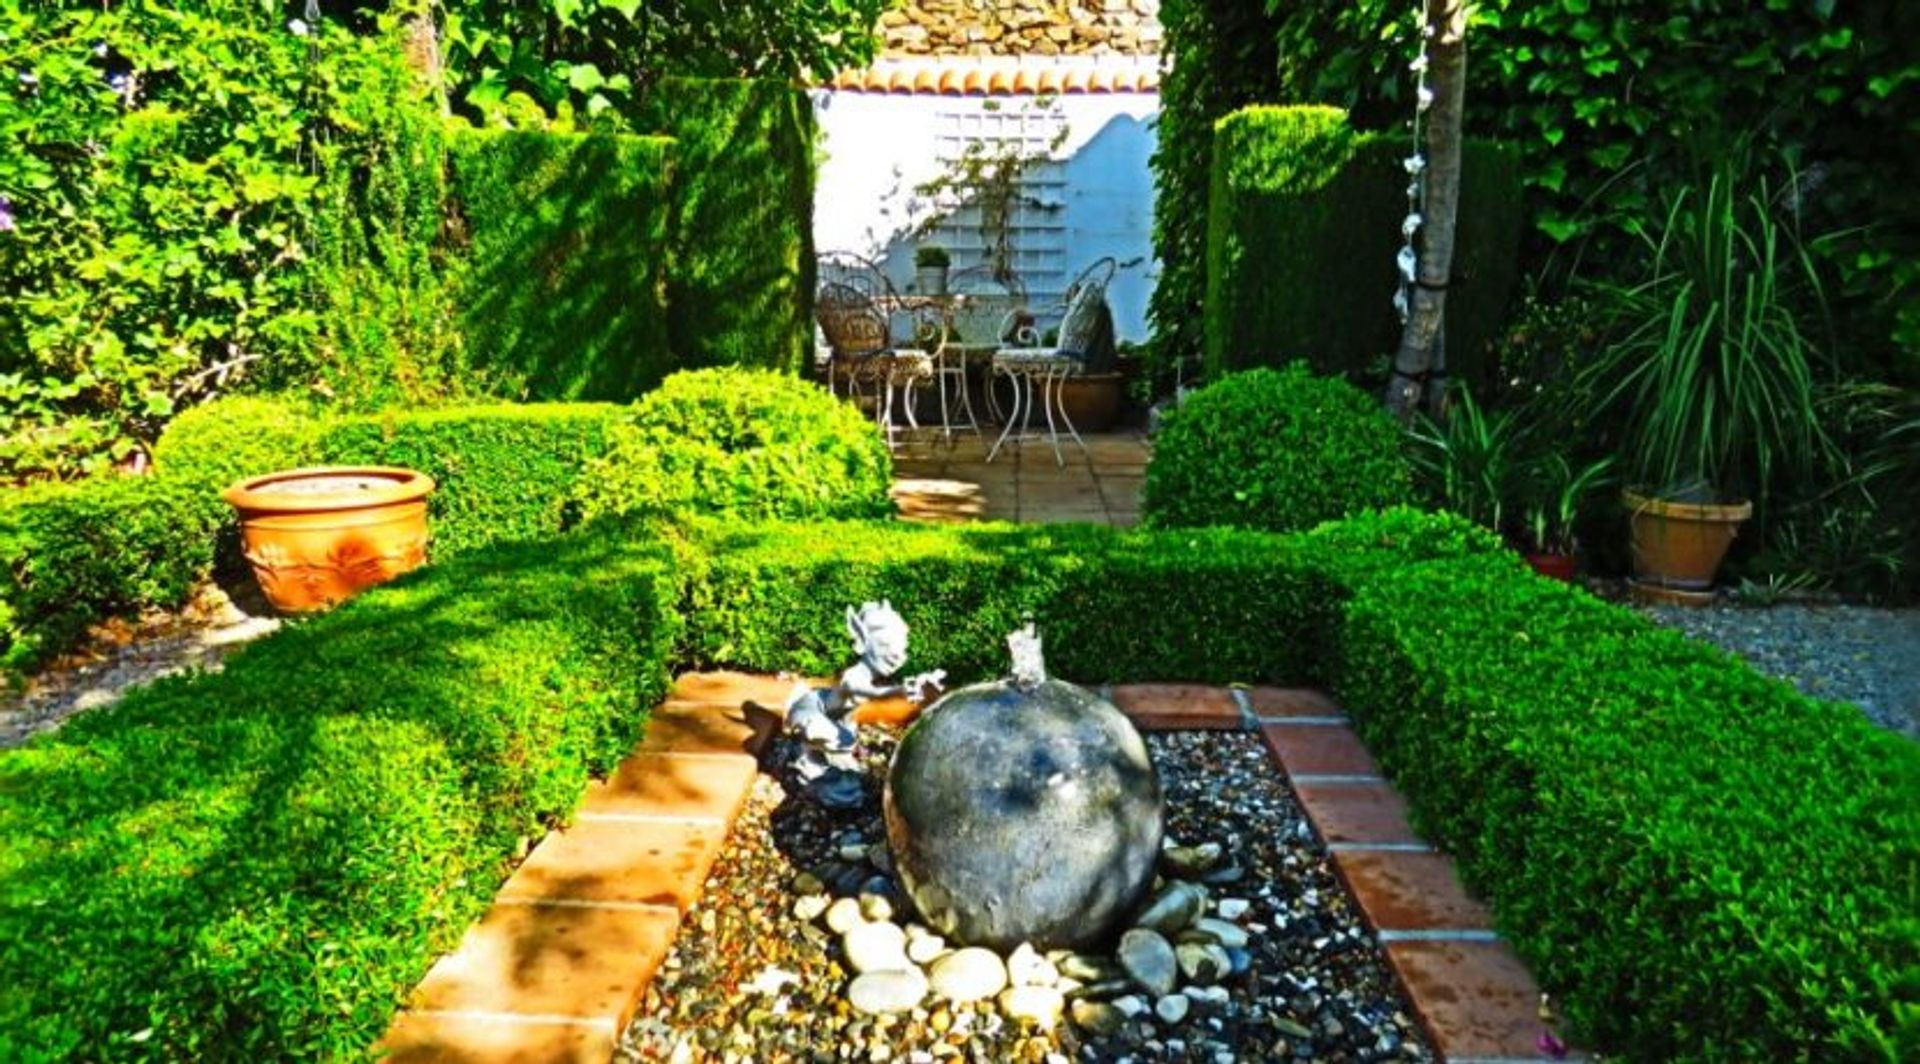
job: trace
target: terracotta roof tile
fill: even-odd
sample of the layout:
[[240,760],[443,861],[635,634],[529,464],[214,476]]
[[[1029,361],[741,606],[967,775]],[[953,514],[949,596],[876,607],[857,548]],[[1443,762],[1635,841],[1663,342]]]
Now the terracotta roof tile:
[[1159,69],[1148,62],[1117,63],[1064,60],[1051,62],[1023,61],[1012,63],[966,58],[940,58],[923,60],[884,60],[865,70],[842,71],[827,84],[835,90],[886,94],[997,95],[1047,95],[1073,93],[1158,93]]

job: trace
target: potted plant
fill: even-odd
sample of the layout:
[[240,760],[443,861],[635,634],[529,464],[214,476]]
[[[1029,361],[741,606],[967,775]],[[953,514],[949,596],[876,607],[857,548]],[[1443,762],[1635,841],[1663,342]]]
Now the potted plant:
[[1619,337],[1584,372],[1603,408],[1616,411],[1624,427],[1624,459],[1629,482],[1622,498],[1630,514],[1635,594],[1664,601],[1705,602],[1730,543],[1778,473],[1807,468],[1827,444],[1815,407],[1815,348],[1802,327],[1796,302],[1805,293],[1818,300],[1818,279],[1795,231],[1774,214],[1774,198],[1765,180],[1747,180],[1726,163],[1703,185],[1676,189],[1657,228],[1641,232],[1651,264],[1646,278],[1635,285],[1600,287],[1602,310]]
[[945,296],[947,289],[948,273],[952,259],[944,246],[929,243],[918,246],[915,252],[916,281],[915,286],[920,294],[932,296]]
[[1558,452],[1543,456],[1528,465],[1529,499],[1525,504],[1522,523],[1523,553],[1530,567],[1541,575],[1572,583],[1577,569],[1576,522],[1584,503],[1610,478],[1615,461],[1610,455],[1577,468]]
[[240,515],[243,550],[263,591],[276,610],[298,613],[327,609],[362,590],[414,569],[425,561],[428,538],[426,500],[436,486],[432,478],[412,470],[387,467],[314,467],[277,472],[245,479],[228,488],[223,497]]

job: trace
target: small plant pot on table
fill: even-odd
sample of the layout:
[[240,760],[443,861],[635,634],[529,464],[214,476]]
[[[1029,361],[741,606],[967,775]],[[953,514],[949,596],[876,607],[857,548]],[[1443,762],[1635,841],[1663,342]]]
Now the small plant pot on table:
[[369,467],[306,467],[248,478],[233,485],[222,496],[239,513],[244,553],[264,594],[276,609],[292,614],[326,610],[362,591],[416,568],[425,561],[428,540],[427,499],[436,486],[432,478],[409,468]]

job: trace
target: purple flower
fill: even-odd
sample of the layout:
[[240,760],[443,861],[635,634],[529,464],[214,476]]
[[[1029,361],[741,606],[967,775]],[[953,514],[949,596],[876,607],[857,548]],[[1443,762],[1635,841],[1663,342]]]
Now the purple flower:
[[17,226],[12,203],[8,197],[0,196],[0,232],[16,232]]
[[1550,1058],[1556,1060],[1564,1060],[1568,1054],[1568,1047],[1550,1031],[1544,1031],[1538,1038],[1536,1042],[1537,1047]]

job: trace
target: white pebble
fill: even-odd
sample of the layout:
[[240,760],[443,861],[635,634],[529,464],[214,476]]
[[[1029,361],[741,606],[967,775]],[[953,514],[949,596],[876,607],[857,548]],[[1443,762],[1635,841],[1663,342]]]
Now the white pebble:
[[1162,1021],[1170,1025],[1177,1024],[1189,1013],[1190,1001],[1186,996],[1179,994],[1170,994],[1160,998],[1155,1004],[1154,1012]]

